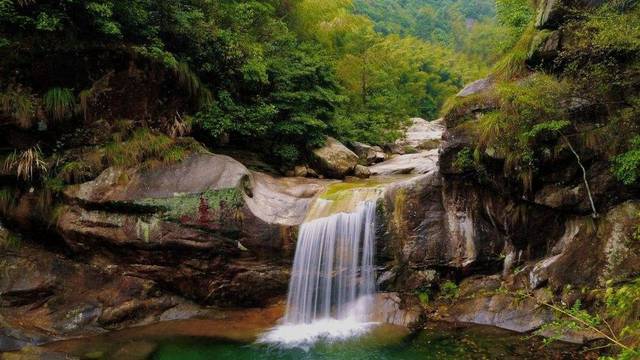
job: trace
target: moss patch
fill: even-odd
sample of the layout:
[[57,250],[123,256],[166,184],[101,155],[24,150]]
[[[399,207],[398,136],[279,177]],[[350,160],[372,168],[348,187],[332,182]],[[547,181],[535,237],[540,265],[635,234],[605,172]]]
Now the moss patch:
[[228,188],[217,190],[208,190],[200,194],[191,194],[177,195],[171,198],[151,199],[147,199],[136,201],[137,205],[152,207],[157,208],[164,212],[164,216],[168,219],[173,220],[180,220],[186,217],[193,217],[204,211],[214,211],[239,210],[244,204],[244,200],[241,191],[236,188]]

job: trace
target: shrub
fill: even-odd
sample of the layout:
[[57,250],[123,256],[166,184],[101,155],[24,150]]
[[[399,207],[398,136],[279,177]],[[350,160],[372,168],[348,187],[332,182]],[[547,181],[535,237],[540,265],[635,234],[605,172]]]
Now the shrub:
[[635,136],[630,142],[631,148],[626,152],[613,158],[613,171],[616,177],[622,182],[627,185],[635,184],[640,176],[640,136]]
[[473,169],[475,164],[472,151],[469,147],[465,147],[460,151],[456,155],[456,157],[453,163],[453,166],[455,170],[463,172]]
[[111,142],[104,146],[103,151],[105,160],[107,165],[125,168],[133,167],[137,165],[148,166],[156,164],[168,164],[178,162],[186,158],[189,153],[203,151],[202,147],[189,141],[177,141],[180,139],[173,139],[166,135],[154,132],[147,128],[139,128],[134,131],[127,140],[121,141],[118,136]]
[[280,163],[287,167],[291,167],[296,164],[300,156],[300,154],[296,146],[289,144],[282,144],[276,146],[273,151],[274,155]]
[[454,282],[449,280],[444,283],[440,286],[440,295],[443,299],[448,300],[453,300],[457,298],[459,293],[459,289],[458,285]]

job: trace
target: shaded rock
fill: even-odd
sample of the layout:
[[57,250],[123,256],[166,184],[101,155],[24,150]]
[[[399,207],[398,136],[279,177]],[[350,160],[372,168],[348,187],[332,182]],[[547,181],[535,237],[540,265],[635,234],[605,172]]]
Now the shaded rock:
[[439,274],[434,270],[418,270],[411,273],[406,281],[406,289],[417,290],[419,291],[425,289],[429,288],[435,283],[439,280]]
[[535,24],[537,28],[544,29],[552,29],[558,27],[565,13],[564,4],[562,0],[543,0],[539,2],[537,11],[536,20]]
[[553,60],[557,57],[561,48],[561,36],[560,31],[556,30],[557,31],[544,31],[537,33],[532,42],[530,51],[529,52],[527,62],[530,66],[535,67],[539,65],[551,65]]
[[300,166],[295,166],[293,171],[291,175],[289,176],[302,177],[306,177],[317,178],[318,174],[311,168],[305,165],[298,165]]
[[567,221],[564,234],[551,250],[548,256],[536,263],[529,275],[530,287],[536,288],[547,284],[555,289],[560,289],[569,284],[577,286],[591,286],[596,283],[603,287],[607,280],[620,280],[625,279],[640,271],[640,249],[637,243],[630,240],[634,231],[640,205],[636,202],[627,202],[613,208],[606,214],[595,220],[587,216],[580,218],[576,217]]
[[36,259],[25,257],[7,255],[0,267],[3,274],[0,278],[0,305],[5,306],[17,306],[31,303],[36,299],[45,299],[52,294],[58,284],[58,278],[50,272],[50,269]]
[[390,289],[397,276],[397,272],[393,269],[384,272],[377,277],[376,283],[379,289],[381,290],[385,290]]
[[540,29],[552,29],[556,28],[562,24],[564,18],[568,13],[569,6],[590,7],[595,7],[604,4],[607,0],[578,0],[574,1],[564,0],[541,0],[538,4],[535,26]]
[[354,152],[359,158],[361,163],[365,165],[370,165],[384,161],[386,159],[386,155],[383,150],[383,149],[378,146],[371,146],[363,143],[357,142],[352,142],[351,146]]
[[[21,292],[21,302],[5,302],[0,307],[0,323],[4,329],[0,331],[0,351],[17,350],[25,346],[81,335],[87,336],[104,332],[106,323],[109,329],[118,329],[151,321],[157,321],[162,313],[170,307],[187,301],[175,296],[168,296],[151,281],[125,275],[118,271],[112,271],[114,267],[98,267],[82,263],[73,262],[65,257],[28,244],[23,244],[18,252],[6,252],[0,254],[2,278],[3,284],[54,284],[48,287],[45,295],[38,291]],[[24,283],[25,275],[33,279]]]
[[359,178],[369,178],[371,174],[371,172],[369,168],[365,166],[361,165],[356,165],[354,172],[354,175]]
[[499,275],[484,276],[479,275],[464,279],[460,284],[458,296],[463,299],[466,298],[472,298],[480,294],[484,294],[494,292],[500,288],[502,284],[502,281]]
[[331,137],[328,137],[324,146],[313,150],[312,153],[317,170],[322,174],[328,177],[341,179],[353,172],[354,169],[358,161],[358,156],[337,140]]

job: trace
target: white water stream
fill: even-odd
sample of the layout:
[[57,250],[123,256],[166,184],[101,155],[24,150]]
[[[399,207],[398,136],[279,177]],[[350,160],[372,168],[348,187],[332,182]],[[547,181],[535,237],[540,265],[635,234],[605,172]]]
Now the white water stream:
[[[379,189],[369,189],[366,196],[356,196],[360,201],[355,207],[323,217],[315,218],[319,214],[324,215],[336,207],[338,201],[318,199],[310,212],[306,222],[300,228],[290,283],[286,313],[283,323],[265,334],[259,341],[269,343],[276,343],[284,346],[308,347],[318,340],[333,341],[363,334],[376,324],[370,318],[375,292],[375,270],[374,265],[376,200],[380,193]],[[354,195],[361,192],[351,190]],[[353,202],[351,197],[345,200]]]

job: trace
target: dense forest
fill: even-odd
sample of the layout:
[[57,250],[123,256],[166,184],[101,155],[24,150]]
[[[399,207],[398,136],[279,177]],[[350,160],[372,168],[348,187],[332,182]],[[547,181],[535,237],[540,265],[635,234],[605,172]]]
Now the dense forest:
[[[498,1],[497,15],[493,1],[406,2],[384,1],[298,1],[159,1],[80,1],[2,1],[0,13],[0,43],[4,55],[2,63],[4,126],[58,133],[63,129],[92,127],[102,119],[113,125],[160,130],[146,135],[156,137],[192,129],[195,137],[213,146],[230,137],[234,145],[268,149],[268,157],[274,162],[290,166],[303,159],[308,148],[320,145],[327,133],[346,141],[355,140],[379,144],[395,140],[409,116],[435,118],[446,98],[459,90],[465,83],[487,74],[492,63],[514,43],[527,17],[532,17],[528,6],[522,14],[512,15],[524,2]],[[39,144],[46,156],[55,151],[53,142]],[[182,150],[178,147],[166,157],[178,156]],[[116,140],[128,141],[127,135]],[[114,85],[122,89],[114,93]]]

